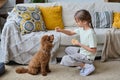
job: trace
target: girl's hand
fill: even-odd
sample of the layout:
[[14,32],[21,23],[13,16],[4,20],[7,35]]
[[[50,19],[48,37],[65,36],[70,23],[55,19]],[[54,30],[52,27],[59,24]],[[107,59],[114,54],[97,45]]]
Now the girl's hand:
[[80,46],[80,42],[78,40],[74,39],[71,40],[71,41],[73,45],[77,45]]
[[57,27],[55,29],[56,32],[61,32],[61,28]]

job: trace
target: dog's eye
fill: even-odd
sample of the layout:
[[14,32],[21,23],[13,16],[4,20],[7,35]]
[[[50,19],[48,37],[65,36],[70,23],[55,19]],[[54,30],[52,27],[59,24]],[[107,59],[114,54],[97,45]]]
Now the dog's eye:
[[48,42],[50,39],[50,37],[48,37]]

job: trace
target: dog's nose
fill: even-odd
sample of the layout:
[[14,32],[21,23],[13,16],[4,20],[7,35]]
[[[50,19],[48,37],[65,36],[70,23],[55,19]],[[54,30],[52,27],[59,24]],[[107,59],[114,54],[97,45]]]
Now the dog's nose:
[[55,36],[53,34],[50,36]]

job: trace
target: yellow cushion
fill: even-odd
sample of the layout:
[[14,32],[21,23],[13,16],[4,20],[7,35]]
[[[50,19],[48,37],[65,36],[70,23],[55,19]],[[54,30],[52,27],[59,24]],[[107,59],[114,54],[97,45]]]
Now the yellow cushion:
[[120,13],[118,12],[114,12],[113,17],[113,27],[118,28],[120,28]]
[[57,27],[58,26],[63,29],[64,27],[63,21],[62,18],[62,6],[55,6],[51,7],[53,6],[49,7],[45,7],[39,6],[38,7],[40,10],[42,14],[44,22],[45,22],[46,29],[50,30],[54,30],[56,26]]
[[47,29],[45,28],[43,20],[41,14],[40,10],[35,7],[30,7],[20,6],[16,6],[15,9],[16,14],[17,12],[18,20],[16,20],[16,21],[18,25],[19,27],[20,25],[20,32],[21,30],[22,34],[29,33],[35,31],[39,31],[43,30],[42,31]]

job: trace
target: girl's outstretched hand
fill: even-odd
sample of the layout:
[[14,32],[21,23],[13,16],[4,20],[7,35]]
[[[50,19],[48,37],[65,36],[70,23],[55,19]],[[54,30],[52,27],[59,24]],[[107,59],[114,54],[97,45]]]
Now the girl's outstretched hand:
[[61,28],[60,27],[56,27],[55,30],[57,32],[61,32]]

